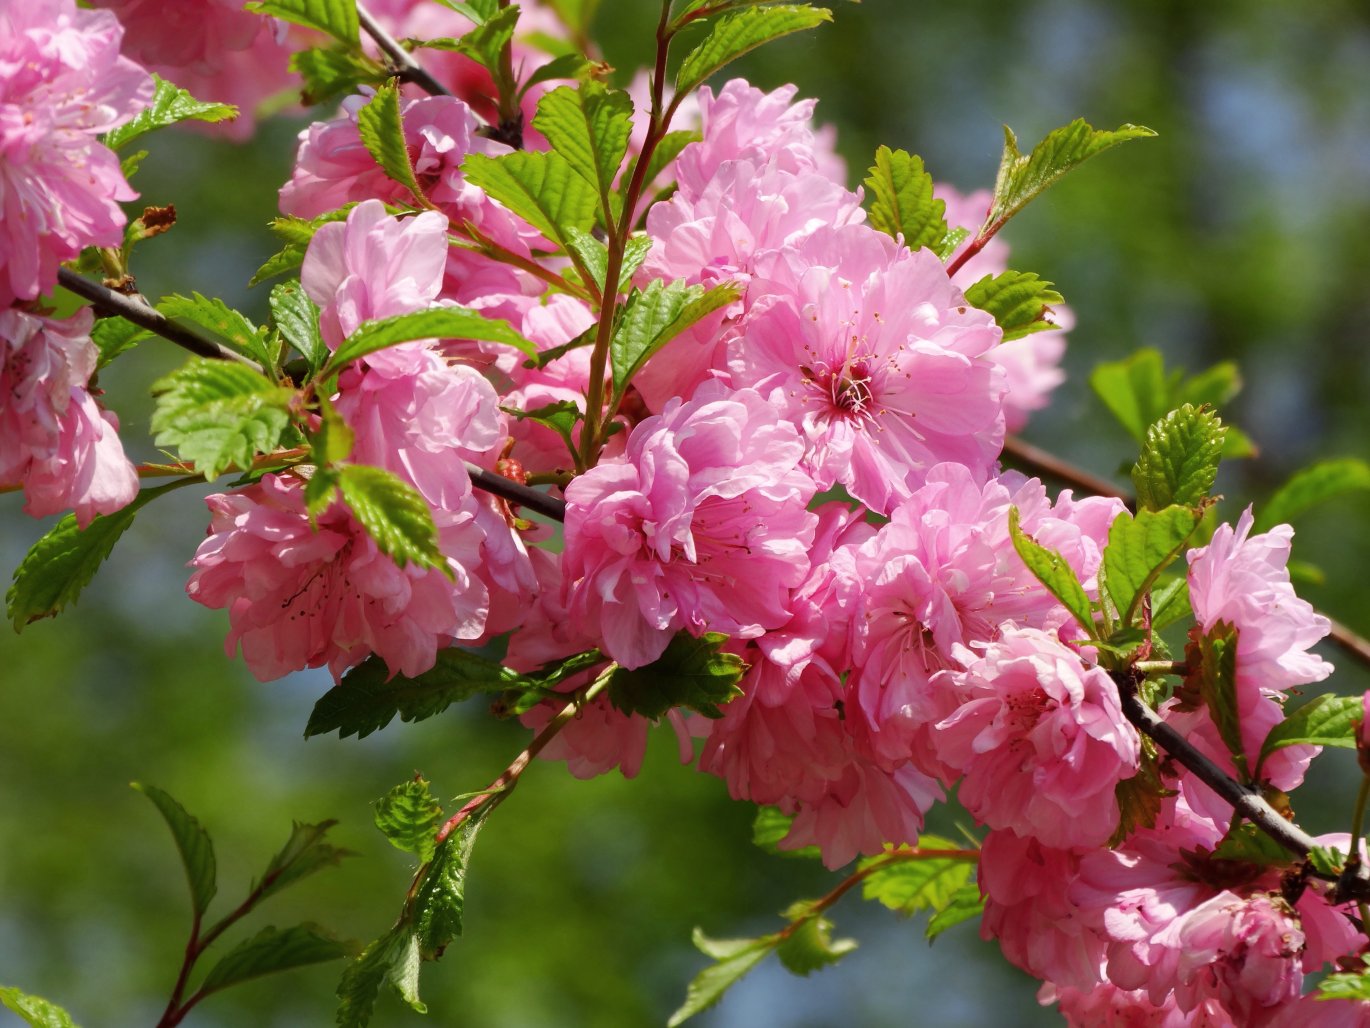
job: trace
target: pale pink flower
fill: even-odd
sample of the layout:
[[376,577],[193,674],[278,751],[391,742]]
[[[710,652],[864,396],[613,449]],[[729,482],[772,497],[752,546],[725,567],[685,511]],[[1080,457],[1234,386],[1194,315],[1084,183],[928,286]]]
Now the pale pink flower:
[[117,417],[100,408],[86,387],[98,357],[89,335],[93,317],[87,308],[64,320],[41,317],[13,308],[0,311],[0,485],[23,485],[26,513],[39,517],[73,508],[78,522],[83,528],[98,514],[109,514],[131,502],[138,491],[138,477],[119,440]]
[[437,568],[401,567],[381,551],[340,500],[328,508],[312,527],[305,510],[302,482],[293,477],[268,474],[259,483],[232,493],[210,495],[206,501],[212,513],[209,534],[190,563],[196,569],[186,586],[189,597],[209,607],[229,609],[230,631],[224,648],[231,657],[239,648],[252,674],[264,682],[302,668],[327,666],[335,678],[373,653],[383,658],[392,674],[417,675],[433,667],[437,651],[457,640],[474,640],[481,635],[489,603],[484,586],[470,571],[478,562],[481,536],[470,510],[441,524],[438,538],[453,579]]
[[1103,668],[1086,666],[1077,652],[1041,630],[1012,628],[1005,631],[979,655],[961,646],[957,653],[965,671],[945,673],[963,698],[956,711],[938,724],[933,738],[939,759],[964,773],[957,796],[972,816],[994,828],[1009,828],[1054,847],[1088,847],[1103,844],[1118,826],[1115,786],[1138,771],[1141,744],[1136,730],[1123,718],[1116,686]]
[[0,226],[0,307],[8,307],[17,299],[33,299],[53,288],[59,263],[76,258],[85,246],[120,246],[126,218],[117,202],[137,197],[124,178],[117,156],[98,142],[98,136],[130,120],[152,98],[152,80],[148,73],[117,53],[122,31],[112,13],[79,9],[73,0],[0,0]]
[[789,592],[805,578],[816,518],[805,510],[814,485],[798,468],[803,447],[792,427],[781,421],[756,392],[701,389],[692,402],[677,402],[633,428],[624,457],[597,465],[568,485],[564,564],[570,611],[614,659],[631,668],[648,664],[659,656],[675,632],[684,629],[695,635],[714,630],[750,639],[789,620]]

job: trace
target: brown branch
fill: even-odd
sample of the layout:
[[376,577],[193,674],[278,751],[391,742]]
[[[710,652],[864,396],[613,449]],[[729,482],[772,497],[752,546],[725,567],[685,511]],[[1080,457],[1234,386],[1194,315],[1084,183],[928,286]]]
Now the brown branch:
[[356,6],[360,26],[389,58],[399,78],[416,85],[432,96],[449,96],[454,95],[420,65],[411,54],[380,25],[362,3],[358,2]]

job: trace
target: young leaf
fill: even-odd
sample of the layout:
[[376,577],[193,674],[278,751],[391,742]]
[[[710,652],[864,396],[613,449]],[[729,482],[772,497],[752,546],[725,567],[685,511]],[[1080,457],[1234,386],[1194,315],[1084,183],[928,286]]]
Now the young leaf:
[[1346,854],[1335,847],[1313,846],[1309,851],[1307,858],[1308,862],[1318,873],[1331,876],[1337,876],[1344,870],[1346,861]]
[[196,291],[190,298],[174,294],[163,299],[157,304],[157,310],[173,322],[185,322],[209,332],[234,351],[249,357],[264,367],[273,367],[279,360],[279,345],[273,348],[260,330],[243,315],[217,299],[204,297]]
[[677,73],[676,94],[684,94],[693,91],[713,74],[741,56],[773,40],[832,20],[831,11],[802,4],[778,4],[761,9],[757,8],[744,9],[723,18],[712,25],[708,36],[685,57]]
[[249,11],[278,17],[293,23],[320,30],[355,49],[359,47],[359,23],[355,0],[254,0],[246,5]]
[[530,356],[537,354],[536,346],[513,329],[505,321],[487,317],[476,311],[460,307],[436,307],[405,314],[365,322],[338,347],[323,370],[325,376],[335,373],[350,362],[392,345],[417,339],[436,338],[471,339],[508,345]]
[[491,808],[486,806],[469,816],[439,844],[415,895],[414,914],[419,951],[423,960],[438,960],[449,943],[462,933],[465,882],[469,860],[474,841]]
[[1189,598],[1187,577],[1176,577],[1152,593],[1151,625],[1154,631],[1159,631],[1192,614]]
[[667,1023],[668,1028],[675,1028],[694,1015],[716,1004],[727,989],[737,982],[776,948],[780,941],[779,935],[775,934],[752,939],[714,940],[705,935],[700,928],[695,928],[693,935],[694,945],[717,962],[699,973],[689,984],[685,1001],[671,1016]]
[[1110,847],[1120,845],[1133,832],[1154,826],[1162,808],[1163,800],[1174,792],[1166,788],[1161,777],[1154,743],[1147,739],[1142,744],[1139,772],[1130,778],[1119,781],[1114,790],[1119,812],[1118,826],[1109,842]]
[[[520,12],[515,5],[492,11],[486,14],[476,13],[468,14],[477,25],[463,37],[451,41],[452,47],[484,67],[498,83],[502,77],[500,67],[502,54],[513,38]],[[431,45],[436,41],[430,40],[424,45]]]
[[[611,193],[628,146],[632,125],[633,104],[627,93],[620,90],[611,90],[592,79],[577,88],[562,86],[545,94],[539,103],[532,125],[547,138],[552,149],[565,158],[575,172],[596,190],[597,195],[607,196]],[[606,222],[613,216],[611,211],[602,211]]]
[[334,846],[324,841],[326,833],[338,823],[332,819],[315,824],[293,822],[291,834],[285,845],[273,856],[261,878],[253,884],[253,891],[258,897],[259,901],[281,891],[290,885],[326,867],[335,866],[345,857],[355,855],[350,851]]
[[[591,276],[596,286],[603,292],[607,273],[608,253],[606,245],[589,233],[576,229],[570,229],[567,233],[569,247]],[[653,245],[650,237],[645,234],[637,234],[629,237],[625,244],[618,284],[618,292],[624,290],[629,284],[633,275],[645,260]],[[546,350],[539,356],[545,356]]]
[[1289,522],[1308,509],[1344,493],[1370,489],[1370,464],[1355,458],[1325,459],[1297,472],[1260,508],[1255,519],[1254,532],[1264,532],[1278,524]]
[[318,925],[304,923],[282,930],[269,926],[262,929],[254,936],[240,943],[221,958],[210,970],[198,992],[205,995],[257,977],[342,958],[350,952],[350,945],[333,937]]
[[17,988],[0,986],[0,1003],[23,1019],[30,1028],[77,1028],[70,1016],[64,1009],[44,998],[24,993]]
[[520,421],[527,420],[542,424],[556,432],[562,439],[571,453],[575,453],[575,440],[574,435],[576,426],[584,419],[579,407],[574,401],[564,400],[548,404],[531,411],[522,411],[511,408],[500,408]]
[[442,808],[429,790],[429,782],[417,776],[396,786],[375,803],[375,825],[396,848],[417,856],[422,864],[433,859],[436,844],[434,838],[441,822]]
[[301,99],[306,106],[319,105],[334,99],[359,92],[359,87],[364,85],[379,86],[387,80],[388,76],[384,68],[373,60],[346,47],[337,46],[329,48],[315,47],[295,52],[289,57],[288,68],[299,75],[303,83]]
[[1104,579],[1109,594],[1125,625],[1131,625],[1145,598],[1161,573],[1182,553],[1202,519],[1202,511],[1196,508],[1174,506],[1158,511],[1141,510],[1134,516],[1126,512],[1118,515],[1110,526],[1108,542],[1103,555]]
[[478,187],[532,225],[548,239],[565,249],[569,247],[568,229],[592,230],[599,203],[596,191],[576,172],[565,158],[556,153],[519,151],[497,157],[472,153],[462,163],[462,170],[468,182]]
[[367,150],[390,178],[408,189],[420,204],[427,205],[428,201],[416,178],[406,143],[397,87],[393,80],[378,88],[371,101],[357,111],[357,124],[361,139]]
[[789,832],[793,821],[793,816],[785,814],[774,806],[759,806],[753,825],[753,843],[769,854],[780,857],[796,857],[817,859],[821,858],[821,851],[819,847],[811,845],[796,849],[782,849],[779,844]]
[[1064,297],[1051,287],[1052,283],[1040,279],[1036,274],[1007,271],[995,276],[987,275],[965,290],[966,299],[974,306],[991,314],[1002,330],[1005,343],[1037,332],[1058,327],[1048,319],[1053,307],[1064,302]]
[[304,291],[298,279],[273,286],[268,300],[276,327],[284,338],[305,360],[311,372],[316,374],[327,360],[329,351],[321,336],[319,326],[319,309]]
[[1196,625],[1190,647],[1189,662],[1192,669],[1185,682],[1185,688],[1189,693],[1198,695],[1206,706],[1223,742],[1231,754],[1242,779],[1247,777],[1247,761],[1241,733],[1235,681],[1238,632],[1233,625],[1220,621],[1208,632],[1202,634]]
[[875,162],[864,182],[871,198],[869,215],[871,227],[895,237],[902,234],[906,245],[911,249],[936,246],[945,238],[948,228],[945,219],[945,202],[933,197],[933,178],[925,169],[921,158],[883,145],[876,150]]
[[318,228],[327,223],[344,220],[356,204],[350,203],[338,209],[312,219],[304,219],[291,216],[281,216],[273,219],[269,224],[271,231],[286,244],[285,248],[268,259],[258,270],[249,282],[252,287],[265,280],[298,268],[302,265],[307,248]]
[[731,304],[739,295],[738,286],[728,281],[705,290],[702,285],[687,285],[682,281],[668,283],[654,279],[646,289],[634,293],[629,299],[610,345],[612,372],[615,397],[621,397],[634,376],[646,361],[674,338],[709,314]]
[[1342,972],[1330,974],[1318,985],[1315,995],[1317,1000],[1370,1001],[1370,970],[1359,972]]
[[673,707],[684,706],[711,718],[723,717],[719,706],[741,693],[738,683],[747,668],[739,656],[720,651],[728,636],[718,633],[706,633],[698,639],[681,630],[673,637],[661,657],[651,664],[637,669],[615,668],[609,681],[608,694],[614,707],[627,714],[640,714],[654,720],[663,716]]
[[[880,855],[861,859],[858,871],[877,865],[880,869],[872,872],[862,881],[862,894],[865,899],[874,900],[904,917],[923,910],[939,911],[945,908],[965,883],[973,879],[975,868],[975,860],[959,857],[911,858],[907,861],[889,862],[889,855]],[[919,851],[956,850],[962,848],[948,839],[926,834],[919,838]]]
[[1170,403],[1176,380],[1166,375],[1162,355],[1154,348],[1145,348],[1120,361],[1098,364],[1091,373],[1089,381],[1094,392],[1128,432],[1140,443],[1144,438],[1148,427],[1162,418],[1174,405]]
[[1311,745],[1356,748],[1357,729],[1362,717],[1362,698],[1322,694],[1303,705],[1271,729],[1262,745],[1260,757],[1261,762],[1278,749],[1293,745]]
[[335,1016],[335,1025],[339,1028],[364,1028],[369,1024],[380,989],[391,977],[411,946],[413,936],[407,920],[401,920],[388,933],[369,944],[355,961],[344,970],[336,990],[340,1003]]
[[993,234],[1032,200],[1066,173],[1086,160],[1126,141],[1157,135],[1152,129],[1126,124],[1114,131],[1094,130],[1081,118],[1052,131],[1027,156],[1020,153],[1014,132],[1005,125],[1005,145],[996,179],[993,201],[985,223],[977,237],[983,239]]
[[1067,610],[1075,617],[1091,638],[1097,638],[1098,632],[1094,622],[1089,598],[1074,571],[1058,552],[1042,546],[1020,529],[1020,516],[1016,507],[1011,507],[1009,513],[1009,529],[1014,548],[1028,569]]
[[957,892],[944,907],[937,911],[930,919],[925,931],[925,937],[931,942],[952,926],[982,915],[985,905],[985,899],[976,883],[967,881]]
[[118,317],[101,318],[95,322],[91,332],[91,339],[99,351],[97,371],[101,370],[120,354],[133,347],[141,339],[150,334],[147,330]]
[[144,783],[134,782],[131,786],[145,795],[157,808],[170,828],[188,879],[195,914],[202,917],[216,892],[216,861],[210,837],[199,821],[187,812],[177,801],[164,791]]
[[295,395],[292,389],[279,387],[261,374],[241,364],[194,357],[189,363],[154,383],[153,392],[158,398],[151,425],[158,446],[176,446],[183,460],[189,461],[210,481],[232,465],[246,470],[257,454],[274,451],[290,421],[289,410]]
[[970,230],[958,227],[949,230],[940,242],[933,246],[934,251],[941,260],[946,263],[971,234]]
[[237,117],[238,109],[230,104],[197,101],[187,90],[182,89],[154,74],[155,91],[151,104],[139,112],[134,118],[106,134],[103,141],[110,149],[117,150],[150,131],[188,120],[215,123]]
[[473,695],[529,687],[532,681],[489,659],[456,647],[438,651],[435,667],[414,678],[391,676],[383,660],[374,655],[345,674],[342,681],[322,695],[314,707],[305,730],[306,738],[337,730],[341,739],[354,734],[360,739],[387,726],[397,714],[405,722],[424,720]]
[[777,955],[787,970],[796,975],[805,976],[839,961],[842,957],[856,949],[858,944],[854,939],[831,940],[832,922],[820,916],[811,916],[806,918],[780,942],[776,948]]
[[1141,455],[1132,472],[1132,480],[1137,491],[1139,508],[1156,511],[1172,505],[1197,506],[1206,498],[1216,478],[1226,430],[1217,416],[1209,411],[1184,405],[1152,425],[1147,431]]
[[345,465],[338,470],[338,484],[343,498],[360,524],[375,541],[381,551],[392,558],[401,569],[411,562],[421,568],[437,568],[450,577],[453,573],[438,545],[438,537],[431,510],[417,491],[393,474],[380,468],[364,465]]
[[1230,831],[1212,852],[1211,857],[1217,860],[1234,861],[1243,864],[1270,867],[1287,867],[1293,864],[1297,859],[1277,841],[1250,823],[1243,823],[1234,831]]
[[558,55],[546,63],[539,66],[525,79],[519,85],[518,96],[521,100],[532,87],[544,82],[566,79],[570,80],[587,78],[595,72],[596,64],[577,51]]

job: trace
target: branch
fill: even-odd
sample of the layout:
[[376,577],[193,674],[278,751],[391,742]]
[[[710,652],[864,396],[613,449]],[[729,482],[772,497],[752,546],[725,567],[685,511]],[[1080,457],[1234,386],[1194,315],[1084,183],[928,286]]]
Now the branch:
[[562,500],[519,483],[466,461],[465,467],[473,486],[557,521],[565,521],[566,502]]
[[362,3],[358,2],[356,6],[360,26],[374,41],[380,50],[389,57],[400,79],[411,82],[433,96],[449,96],[454,95],[422,67],[406,49],[380,25]]

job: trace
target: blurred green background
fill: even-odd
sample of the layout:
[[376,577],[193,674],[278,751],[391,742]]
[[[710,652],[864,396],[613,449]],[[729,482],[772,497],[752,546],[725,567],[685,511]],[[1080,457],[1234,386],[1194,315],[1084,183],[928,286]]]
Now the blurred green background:
[[[1070,177],[1009,227],[1014,266],[1054,280],[1076,312],[1066,385],[1025,436],[1107,475],[1136,454],[1087,389],[1088,369],[1149,344],[1192,372],[1226,357],[1240,360],[1247,389],[1225,413],[1258,441],[1261,458],[1228,466],[1220,482],[1229,519],[1316,454],[1370,455],[1365,299],[1370,246],[1370,21],[1363,3],[1034,1],[937,4],[871,0],[836,6],[836,24],[763,51],[742,72],[763,87],[795,81],[834,125],[856,182],[878,142],[920,153],[936,176],[967,190],[992,184],[1005,122],[1028,144],[1077,115],[1102,128],[1133,121],[1158,129],[1160,138],[1107,154]],[[166,1000],[189,922],[184,883],[164,824],[127,782],[143,779],[170,791],[208,826],[218,846],[221,894],[212,914],[229,909],[298,820],[340,819],[334,840],[359,855],[275,899],[239,933],[309,918],[363,941],[388,928],[410,876],[409,862],[370,826],[371,801],[418,768],[448,797],[486,784],[523,745],[526,733],[490,718],[477,702],[420,725],[396,725],[365,740],[302,739],[304,721],[329,677],[316,671],[264,686],[222,653],[225,618],[182,597],[186,560],[205,531],[204,490],[175,493],[143,514],[73,611],[0,640],[0,980],[64,1003],[84,1026],[153,1024]],[[383,999],[376,1025],[623,1026],[662,1024],[705,959],[688,944],[693,925],[721,937],[772,931],[778,909],[836,884],[818,865],[766,857],[749,844],[750,809],[728,802],[722,783],[676,764],[672,739],[658,738],[640,778],[575,782],[560,765],[540,764],[482,833],[471,865],[465,934],[423,978],[427,1021]],[[851,898],[835,909],[838,931],[863,945],[838,966],[801,981],[768,963],[695,1024],[747,1026],[1052,1024],[1056,1016],[1034,1006],[1034,988],[965,924],[928,947],[919,926]],[[298,123],[276,122],[249,148],[171,134],[155,137],[136,183],[147,203],[175,202],[182,222],[142,254],[138,281],[149,295],[202,290],[261,316],[266,292],[244,284],[273,245],[264,227],[289,168]],[[1370,632],[1364,577],[1370,565],[1370,499],[1358,495],[1301,520],[1295,556],[1325,569],[1326,582],[1302,589],[1316,605]],[[336,964],[238,988],[205,1003],[187,1025],[330,1025]],[[181,361],[170,347],[148,341],[102,376],[132,451],[147,457],[147,384]],[[1296,805],[1313,831],[1344,829],[1356,770],[1342,752],[1321,759]],[[599,15],[609,60],[625,71],[643,60],[655,4],[606,0]],[[23,517],[16,495],[0,496],[0,566],[8,573],[48,525]],[[1366,689],[1370,678],[1329,649],[1340,669],[1330,684],[1344,694]]]

